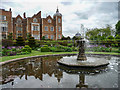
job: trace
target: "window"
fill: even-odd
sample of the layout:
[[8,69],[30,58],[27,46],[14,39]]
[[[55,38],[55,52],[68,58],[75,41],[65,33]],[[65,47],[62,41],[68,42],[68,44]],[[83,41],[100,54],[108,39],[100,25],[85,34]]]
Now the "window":
[[58,31],[61,31],[61,27],[58,27]]
[[19,17],[17,20],[18,25],[19,24],[23,22],[22,21]]
[[48,19],[48,23],[51,23],[51,21],[52,20]]
[[48,39],[48,35],[45,35],[45,39]]
[[61,35],[58,35],[58,39],[61,39]]
[[50,39],[54,39],[54,34],[53,36],[52,34]]
[[2,15],[0,15],[0,20],[6,20],[6,16]]
[[7,26],[8,28],[8,24],[6,22],[2,22],[2,24],[0,21],[1,30],[2,32],[6,32],[8,30]]
[[38,26],[33,26],[33,30],[35,31],[38,31]]
[[22,31],[22,27],[16,27],[16,31]]
[[18,33],[17,36],[22,36],[22,33]]
[[7,31],[7,27],[1,27],[2,31],[2,32],[6,32]]
[[34,35],[32,36],[36,39],[40,39],[40,36],[38,35]]
[[60,18],[58,18],[58,23],[60,23]]
[[54,31],[54,27],[51,27],[51,31]]
[[48,27],[46,25],[45,27],[45,31],[48,31]]
[[33,22],[37,22],[37,19],[35,18],[33,18]]
[[6,39],[6,34],[2,34],[2,39]]

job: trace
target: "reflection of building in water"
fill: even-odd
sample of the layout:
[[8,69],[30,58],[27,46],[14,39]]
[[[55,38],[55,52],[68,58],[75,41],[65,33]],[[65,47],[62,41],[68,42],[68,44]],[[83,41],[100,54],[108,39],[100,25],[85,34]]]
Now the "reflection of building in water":
[[33,76],[37,79],[38,78],[41,80],[43,80],[43,74],[47,74],[51,77],[54,73],[54,75],[57,79],[59,83],[60,82],[60,78],[61,79],[63,75],[62,70],[61,72],[58,68],[57,70],[57,60],[61,58],[62,57],[45,57],[47,58],[43,57],[45,58],[38,58],[32,59],[34,58],[26,60],[25,60],[14,62],[8,64],[3,66],[2,69],[3,73],[2,74],[3,78],[2,82],[4,85],[4,83],[9,76],[19,76],[20,78],[21,79],[24,75],[26,80],[28,79],[28,76]]

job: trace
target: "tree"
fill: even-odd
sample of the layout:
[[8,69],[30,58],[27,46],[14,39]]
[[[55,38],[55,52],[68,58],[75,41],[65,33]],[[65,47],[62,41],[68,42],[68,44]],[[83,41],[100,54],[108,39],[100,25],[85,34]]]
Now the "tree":
[[86,33],[86,38],[89,40],[97,40],[97,41],[106,39],[109,35],[110,36],[113,31],[111,28],[111,26],[107,25],[106,28],[102,28],[98,29],[99,28],[91,29],[92,30],[89,29]]
[[116,35],[120,35],[120,20],[119,20],[116,25]]

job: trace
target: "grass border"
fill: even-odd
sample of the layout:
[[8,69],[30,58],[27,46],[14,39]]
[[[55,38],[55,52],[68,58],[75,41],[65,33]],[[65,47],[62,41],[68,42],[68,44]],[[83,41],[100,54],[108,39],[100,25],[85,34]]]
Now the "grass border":
[[[6,56],[2,57],[1,61],[0,59],[0,64],[2,64],[6,62],[10,62],[15,60],[19,60],[29,58],[36,57],[49,56],[53,56],[66,55],[75,55],[79,52],[45,52],[33,51],[32,53],[23,55],[10,56]],[[93,55],[98,55],[111,56],[116,56],[120,57],[120,53],[108,52],[86,52],[86,54]],[[4,59],[4,60],[3,61],[3,59]]]

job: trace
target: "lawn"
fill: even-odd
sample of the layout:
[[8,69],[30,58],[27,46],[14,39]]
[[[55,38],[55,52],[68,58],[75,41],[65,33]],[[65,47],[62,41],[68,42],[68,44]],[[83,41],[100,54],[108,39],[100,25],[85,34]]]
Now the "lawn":
[[[77,54],[79,52],[44,52],[36,51],[32,51],[32,53],[23,55],[9,56],[5,56],[1,58],[3,59],[0,59],[0,62],[2,62],[13,59],[27,57],[31,56],[44,55],[57,54]],[[86,54],[105,54],[116,55],[120,55],[120,53],[108,52],[86,52]]]

